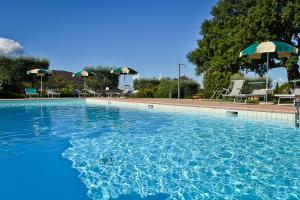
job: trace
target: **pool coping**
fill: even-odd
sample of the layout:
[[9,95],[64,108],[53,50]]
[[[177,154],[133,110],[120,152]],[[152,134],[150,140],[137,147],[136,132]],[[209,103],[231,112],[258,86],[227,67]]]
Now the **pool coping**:
[[236,116],[240,118],[247,119],[253,121],[269,121],[281,123],[286,124],[295,124],[295,112],[290,111],[286,112],[282,111],[269,111],[259,109],[257,110],[251,110],[244,107],[238,108],[234,106],[209,106],[198,104],[200,105],[190,105],[179,103],[169,103],[150,101],[133,101],[130,99],[101,98],[87,98],[86,101],[87,104],[106,106],[120,107],[127,108],[133,108],[147,110],[151,109],[152,110],[171,112],[188,113],[198,113],[219,116]]

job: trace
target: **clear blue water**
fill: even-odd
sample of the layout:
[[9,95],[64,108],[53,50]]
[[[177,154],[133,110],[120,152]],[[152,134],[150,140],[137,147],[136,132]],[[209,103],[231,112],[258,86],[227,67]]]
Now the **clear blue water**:
[[236,118],[189,114],[167,113],[85,105],[84,101],[66,100],[62,101],[49,101],[42,103],[20,103],[0,102],[0,199],[10,200],[21,199],[39,200],[62,199],[82,200],[115,199],[250,199],[300,199],[300,131],[292,126],[282,125],[277,123],[253,122]]

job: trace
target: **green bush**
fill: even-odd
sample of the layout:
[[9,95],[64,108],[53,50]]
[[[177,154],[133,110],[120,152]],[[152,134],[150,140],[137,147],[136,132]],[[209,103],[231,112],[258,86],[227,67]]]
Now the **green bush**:
[[206,94],[207,96],[211,96],[214,92],[214,91],[218,91],[223,89],[224,88],[228,88],[228,87],[230,83],[231,77],[233,74],[229,72],[210,71],[206,71],[208,72],[205,72],[203,80],[204,87],[206,90]]
[[[173,98],[177,98],[178,96],[178,80],[176,79],[170,80],[172,79],[163,79],[157,87],[157,89],[154,95],[154,97],[159,98],[169,98],[169,97]],[[194,80],[183,77],[180,82],[180,98],[190,98],[195,94],[196,94],[199,88],[199,84],[195,81]]]
[[159,86],[160,80],[153,78],[143,78],[141,79],[136,79],[133,81],[133,85],[134,89],[139,90],[146,88],[153,88],[157,86],[158,84]]
[[173,98],[177,98],[178,95],[177,94],[178,89],[176,88],[178,87],[177,82],[176,80],[164,79],[163,79],[157,87],[157,89],[154,95],[155,98],[169,98],[169,97]]
[[74,89],[72,85],[67,86],[69,87],[58,88],[57,91],[57,92],[62,94],[60,95],[63,97],[72,97],[73,95],[73,89]]
[[290,85],[287,81],[286,83],[283,83],[279,88],[278,93],[283,94],[289,94],[291,89]]
[[152,88],[146,88],[139,90],[139,92],[133,97],[142,98],[153,98],[154,96],[155,90],[154,88],[150,89]]

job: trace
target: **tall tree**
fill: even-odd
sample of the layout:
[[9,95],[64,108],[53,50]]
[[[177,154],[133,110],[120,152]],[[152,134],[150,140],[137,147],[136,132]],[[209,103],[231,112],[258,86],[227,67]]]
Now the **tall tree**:
[[[199,75],[209,70],[223,72],[228,72],[235,73],[242,69],[255,72],[262,76],[266,71],[266,67],[265,60],[255,60],[247,58],[239,58],[239,52],[252,43],[258,41],[258,42],[279,40],[300,48],[300,0],[220,0],[212,9],[211,13],[212,18],[202,23],[200,33],[201,37],[198,41],[198,47],[187,55],[188,60],[196,65],[196,74]],[[279,64],[276,60],[271,60],[270,68],[282,67],[286,67],[289,80],[300,77],[298,69],[298,55],[293,57],[281,59]]]

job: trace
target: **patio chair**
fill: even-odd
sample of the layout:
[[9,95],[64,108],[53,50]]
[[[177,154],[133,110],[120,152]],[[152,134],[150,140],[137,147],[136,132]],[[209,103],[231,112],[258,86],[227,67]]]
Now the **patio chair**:
[[300,95],[300,88],[296,88],[294,89],[292,94],[275,94],[274,97],[278,97],[278,105],[280,105],[281,98],[282,99],[293,99],[293,104],[291,105],[295,106],[296,104],[296,100],[297,96],[299,99]]
[[54,97],[55,96],[60,97],[60,95],[61,93],[56,92],[52,89],[47,89],[47,91],[46,92],[49,99],[50,95],[53,99]]
[[30,99],[32,96],[34,96],[38,97],[39,93],[36,92],[38,91],[34,88],[25,88],[25,93],[27,97],[28,95]]
[[117,97],[127,97],[130,93],[128,89],[126,89],[121,92],[120,93]]
[[139,91],[140,90],[134,90],[129,93],[132,94],[136,95]]
[[267,94],[269,94],[273,91],[271,90],[267,90],[266,92],[266,89],[254,89],[251,94],[245,94],[246,98],[245,96],[245,103],[247,103],[247,100],[250,99],[252,98],[250,97],[254,97],[261,98],[261,97],[265,99]]
[[91,89],[86,89],[86,92],[94,96],[94,97],[98,96],[99,98],[102,94],[103,93],[99,93]]
[[[235,103],[237,98],[245,99],[247,98],[246,94],[241,94],[241,91],[243,87],[245,80],[235,80],[233,81],[233,85],[232,89],[229,94],[226,94],[222,95],[224,100],[227,97],[229,97],[231,100],[233,97],[234,101],[233,103]],[[246,104],[246,99],[245,102]]]
[[107,97],[113,97],[114,96],[119,97],[121,95],[121,91],[120,90],[112,89],[113,90],[109,90],[107,93],[106,91]]
[[73,91],[73,95],[78,96],[80,98],[82,96],[86,96],[86,93],[77,89],[74,89]]
[[224,99],[224,96],[229,94],[230,90],[233,86],[234,81],[231,81],[228,87],[229,88],[223,88],[222,90],[218,90],[214,91],[212,96],[211,96],[210,100],[214,99],[215,96],[218,101],[222,95]]

